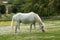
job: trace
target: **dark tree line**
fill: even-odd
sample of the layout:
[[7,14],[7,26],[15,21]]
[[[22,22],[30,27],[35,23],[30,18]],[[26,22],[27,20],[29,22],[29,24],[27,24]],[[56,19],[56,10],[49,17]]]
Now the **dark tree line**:
[[20,12],[31,12],[32,11],[40,15],[41,16],[48,16],[59,15],[60,13],[60,0],[8,0],[9,3],[12,4],[12,11],[13,13]]

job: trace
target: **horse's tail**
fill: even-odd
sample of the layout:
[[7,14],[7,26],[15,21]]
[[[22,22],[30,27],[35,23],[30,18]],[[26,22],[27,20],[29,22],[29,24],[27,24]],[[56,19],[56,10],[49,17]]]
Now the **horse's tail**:
[[13,29],[14,21],[13,17],[11,23],[12,31]]

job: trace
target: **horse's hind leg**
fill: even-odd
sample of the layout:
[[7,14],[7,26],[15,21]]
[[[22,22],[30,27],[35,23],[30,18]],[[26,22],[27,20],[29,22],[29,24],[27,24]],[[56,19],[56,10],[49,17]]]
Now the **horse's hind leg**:
[[15,28],[15,33],[17,33],[17,24]]
[[17,28],[21,29],[20,28],[20,24],[18,20],[16,23],[15,33],[17,33]]

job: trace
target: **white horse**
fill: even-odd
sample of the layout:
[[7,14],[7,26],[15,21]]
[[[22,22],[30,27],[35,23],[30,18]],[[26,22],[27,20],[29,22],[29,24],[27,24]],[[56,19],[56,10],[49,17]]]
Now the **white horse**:
[[15,32],[17,32],[17,28],[21,29],[20,28],[20,23],[23,23],[28,24],[29,22],[30,26],[30,31],[31,33],[32,25],[34,25],[34,29],[36,30],[36,28],[35,23],[38,22],[40,27],[41,27],[42,32],[45,32],[44,28],[44,24],[41,19],[38,15],[38,14],[33,13],[35,12],[31,12],[29,13],[18,13],[14,15],[12,19],[11,25],[13,28],[13,23],[15,22],[13,22],[15,19],[16,23]]

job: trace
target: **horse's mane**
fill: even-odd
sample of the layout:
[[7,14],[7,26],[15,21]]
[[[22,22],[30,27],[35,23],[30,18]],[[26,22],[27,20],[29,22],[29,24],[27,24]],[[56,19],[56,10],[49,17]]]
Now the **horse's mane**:
[[35,13],[35,18],[37,19],[34,19],[38,21],[38,22],[43,24],[44,26],[44,24],[38,14]]
[[37,21],[40,21],[40,19],[39,15],[35,13],[35,17]]

